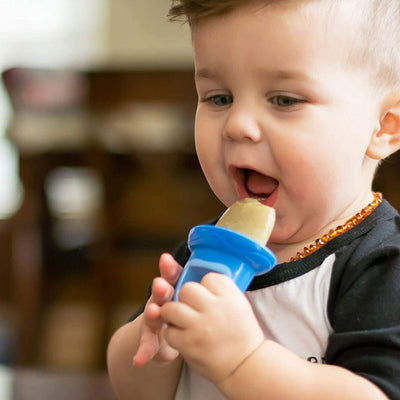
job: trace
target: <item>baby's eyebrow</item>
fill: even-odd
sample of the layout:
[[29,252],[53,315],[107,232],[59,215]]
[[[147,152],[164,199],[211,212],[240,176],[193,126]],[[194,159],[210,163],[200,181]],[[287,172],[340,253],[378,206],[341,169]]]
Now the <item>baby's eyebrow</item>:
[[195,79],[202,79],[200,78],[209,79],[213,79],[218,77],[218,75],[215,70],[207,68],[201,68],[195,70]]
[[268,76],[268,78],[278,80],[298,80],[310,83],[316,83],[315,79],[310,76],[307,72],[299,69],[281,69],[283,70],[269,71],[261,71],[259,72],[265,76]]
[[[283,80],[293,80],[302,81],[308,83],[316,83],[315,79],[310,76],[307,72],[300,69],[282,69],[278,70],[260,69],[258,72],[259,75],[265,77],[269,79],[285,81]],[[218,79],[219,75],[216,70],[205,67],[203,68],[196,69],[195,74],[195,79]]]

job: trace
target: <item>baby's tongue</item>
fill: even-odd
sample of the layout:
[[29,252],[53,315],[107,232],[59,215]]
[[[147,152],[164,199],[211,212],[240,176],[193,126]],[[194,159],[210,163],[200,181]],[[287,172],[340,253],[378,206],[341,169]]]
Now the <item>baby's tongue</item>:
[[266,176],[254,171],[249,170],[247,174],[245,185],[249,193],[250,194],[256,197],[267,197],[278,187],[278,182],[274,178]]

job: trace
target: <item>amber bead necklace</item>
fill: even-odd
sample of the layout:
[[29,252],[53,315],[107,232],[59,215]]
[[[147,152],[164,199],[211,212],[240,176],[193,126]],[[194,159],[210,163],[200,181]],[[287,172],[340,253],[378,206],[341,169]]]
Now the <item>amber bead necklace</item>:
[[357,225],[373,212],[382,202],[382,194],[377,191],[374,195],[374,200],[359,212],[351,218],[343,225],[339,225],[336,229],[332,229],[326,234],[320,238],[316,239],[315,243],[308,246],[303,249],[303,251],[299,252],[295,256],[290,259],[290,261],[295,261],[304,258],[309,255],[313,253],[325,245],[330,241],[336,237],[348,231],[352,228]]

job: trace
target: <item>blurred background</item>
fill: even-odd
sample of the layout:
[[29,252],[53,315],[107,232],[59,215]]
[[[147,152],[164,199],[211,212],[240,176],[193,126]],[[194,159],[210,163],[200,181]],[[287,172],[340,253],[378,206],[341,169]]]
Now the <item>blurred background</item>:
[[[196,104],[189,30],[186,25],[166,22],[170,0],[0,0],[0,65],[2,77],[0,91],[0,399],[114,399],[106,375],[105,353],[108,341],[113,332],[129,318],[146,298],[151,280],[158,272],[158,259],[161,252],[173,250],[187,234],[190,227],[216,216],[224,209],[208,188],[198,165],[193,143],[193,123]],[[400,210],[399,156],[395,155],[384,163],[374,185]]]
[[193,147],[193,122],[196,103],[190,37],[187,25],[167,23],[168,0],[0,0],[0,216],[0,399],[113,398],[106,376],[105,348],[112,333],[129,318],[146,298],[152,278],[157,275],[159,254],[164,251],[171,251],[186,237],[190,227],[216,215],[223,209],[209,189],[200,171]]

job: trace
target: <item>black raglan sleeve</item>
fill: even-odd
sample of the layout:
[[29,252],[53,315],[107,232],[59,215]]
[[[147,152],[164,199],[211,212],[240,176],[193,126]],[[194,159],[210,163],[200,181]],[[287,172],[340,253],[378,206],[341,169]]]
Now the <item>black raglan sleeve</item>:
[[[400,400],[400,235],[394,231],[392,237],[383,243],[378,240],[366,243],[361,242],[353,248],[344,250],[347,256],[338,254],[337,262],[332,276],[331,291],[328,306],[328,314],[334,331],[330,336],[325,357],[326,363],[341,366],[368,379],[376,385],[392,400]],[[379,231],[375,229],[372,235],[379,235]]]

